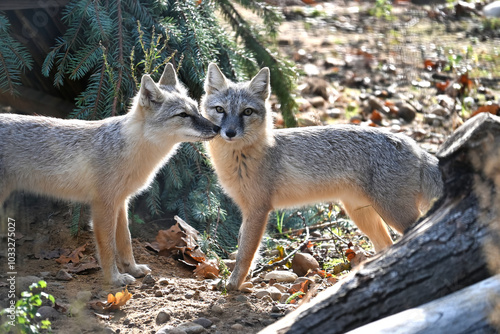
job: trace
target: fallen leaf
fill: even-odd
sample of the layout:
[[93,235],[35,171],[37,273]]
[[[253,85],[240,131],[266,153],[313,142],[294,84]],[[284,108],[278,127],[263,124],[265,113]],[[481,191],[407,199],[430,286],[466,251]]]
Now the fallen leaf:
[[108,310],[117,309],[121,306],[125,305],[129,299],[130,300],[132,298],[132,294],[129,293],[127,288],[126,288],[120,292],[118,292],[114,295],[112,294],[108,294],[108,296],[107,300],[108,304],[105,309],[110,309]]
[[72,252],[67,256],[66,255],[62,255],[55,261],[61,264],[65,264],[70,262],[75,263],[79,263],[80,259],[80,257],[83,257],[83,253],[85,250],[86,245],[87,247],[87,243],[85,243],[85,244],[79,247]]
[[92,272],[92,271],[100,269],[100,267],[95,258],[91,257],[89,257],[87,261],[89,262],[74,264],[76,263],[70,263],[66,264],[66,268],[68,272],[69,273],[86,274]]
[[500,112],[500,105],[498,104],[491,104],[487,105],[484,105],[479,107],[471,116],[472,117],[485,112],[490,113],[494,115],[498,115]]
[[218,277],[219,275],[219,268],[216,262],[212,260],[210,260],[199,263],[194,271],[195,276],[199,278],[210,279],[214,279]]
[[345,252],[345,254],[348,260],[351,261],[356,257],[356,253],[352,249],[348,248]]

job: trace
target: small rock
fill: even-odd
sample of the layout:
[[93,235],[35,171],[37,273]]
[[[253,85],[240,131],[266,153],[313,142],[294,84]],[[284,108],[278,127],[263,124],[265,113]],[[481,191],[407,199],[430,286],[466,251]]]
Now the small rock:
[[213,307],[212,305],[211,311],[217,314],[222,314],[224,312],[223,308],[219,305],[214,305]]
[[192,299],[195,293],[195,291],[189,291],[185,294],[185,298],[188,299]]
[[248,297],[244,295],[239,295],[235,297],[235,301],[240,302],[246,302],[248,301]]
[[[32,276],[23,276],[21,277],[17,277],[16,280],[16,294],[20,295],[22,291],[23,292],[26,291],[30,292],[29,288],[32,283],[38,283],[41,279],[40,277]],[[34,293],[37,293],[41,290],[33,290]]]
[[288,289],[286,286],[279,284],[275,283],[277,284],[271,285],[274,287],[278,289],[281,293],[284,293],[289,290]]
[[205,331],[205,328],[201,325],[197,323],[193,322],[188,322],[182,324],[177,327],[178,329],[182,329],[184,331],[188,334],[196,334],[201,333]]
[[58,271],[55,278],[58,280],[67,281],[72,280],[73,278],[66,270],[62,269]]
[[260,290],[256,292],[255,296],[259,299],[261,299],[265,297],[266,296],[270,296],[270,292],[266,290]]
[[210,320],[206,318],[201,317],[194,320],[193,321],[193,322],[202,326],[205,328],[208,328],[212,326],[213,322]]
[[250,282],[244,282],[240,287],[239,289],[240,291],[245,293],[249,293],[253,292],[253,284]]
[[163,324],[167,322],[171,319],[171,315],[167,311],[163,310],[157,314],[156,320],[156,324],[159,325]]
[[308,100],[313,107],[317,108],[321,108],[325,106],[325,100],[320,96],[316,96],[314,97],[313,97]]
[[395,105],[398,109],[398,117],[404,120],[405,122],[410,123],[415,119],[416,115],[417,112],[413,106],[408,103],[404,102]]
[[277,270],[266,274],[264,279],[267,281],[274,279],[278,282],[294,282],[298,277],[298,275],[290,271],[281,271]]
[[254,277],[250,279],[250,281],[252,284],[256,284],[261,282],[264,280],[261,277],[257,276],[258,277]]
[[[77,300],[82,302],[85,303],[89,302],[92,297],[92,295],[91,291],[79,291],[76,296],[76,298]],[[106,295],[107,297],[107,294]]]
[[272,303],[273,301],[273,299],[269,296],[271,295],[267,295],[265,296],[261,299],[264,303],[265,302]]
[[291,295],[288,293],[284,293],[281,297],[279,301],[281,304],[285,304],[288,299]]
[[314,270],[319,268],[320,266],[318,262],[311,254],[305,253],[296,253],[292,261],[292,269],[296,274],[300,276],[304,276],[309,270]]
[[303,68],[304,72],[307,76],[318,76],[320,73],[318,66],[308,63],[309,64],[305,64]]
[[272,286],[267,289],[269,293],[271,298],[275,301],[279,301],[282,295],[282,294],[276,287]]
[[341,109],[337,108],[332,108],[334,109],[328,109],[327,111],[327,115],[332,118],[336,119],[340,118],[343,114],[343,111]]
[[144,278],[143,277],[142,284],[147,285],[154,285],[156,281],[155,280],[151,274],[147,274]]
[[235,330],[236,331],[240,331],[244,329],[244,326],[241,324],[237,324],[239,323],[231,325],[231,329]]
[[166,286],[170,284],[170,281],[166,278],[160,278],[158,281],[159,285],[164,286]]
[[154,296],[157,297],[163,297],[163,290],[157,290],[154,292]]
[[59,312],[52,307],[48,306],[42,306],[37,310],[37,314],[36,319],[39,321],[43,320],[47,320],[47,319],[51,321],[58,319],[61,315]]
[[156,334],[187,334],[187,332],[182,329],[173,327],[169,325],[162,327],[161,329],[156,332]]

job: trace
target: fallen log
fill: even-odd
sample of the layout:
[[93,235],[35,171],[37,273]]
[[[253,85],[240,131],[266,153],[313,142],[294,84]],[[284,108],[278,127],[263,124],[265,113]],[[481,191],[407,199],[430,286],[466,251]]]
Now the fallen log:
[[[416,224],[394,245],[362,264],[340,283],[323,292],[309,303],[302,306],[279,321],[265,329],[260,333],[344,333],[377,320],[432,301],[490,277],[491,273],[488,265],[500,266],[487,259],[499,258],[500,250],[496,245],[500,245],[497,229],[499,216],[497,188],[500,184],[500,118],[489,114],[480,114],[464,124],[443,144],[438,153],[444,184],[444,194],[423,219]],[[485,248],[490,250],[491,256],[485,253]]]

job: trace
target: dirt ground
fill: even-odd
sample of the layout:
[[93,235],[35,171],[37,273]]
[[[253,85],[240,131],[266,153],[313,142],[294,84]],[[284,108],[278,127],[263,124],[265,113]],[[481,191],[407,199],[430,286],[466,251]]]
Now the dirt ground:
[[[157,333],[163,327],[163,333],[256,333],[297,307],[257,295],[258,288],[267,288],[270,284],[258,278],[253,280],[253,291],[225,294],[214,288],[215,280],[196,280],[191,268],[172,258],[162,257],[145,245],[154,240],[158,230],[167,229],[169,222],[152,222],[139,227],[132,226],[134,253],[138,263],[149,264],[153,274],[127,287],[133,297],[117,311],[106,312],[92,307],[96,301],[105,301],[109,293],[115,294],[121,290],[104,286],[101,270],[93,269],[65,277],[57,275],[64,266],[45,253],[59,249],[73,250],[86,244],[81,262],[91,261],[95,253],[95,244],[90,228],[83,229],[76,237],[72,237],[68,227],[71,216],[69,204],[31,197],[19,194],[8,200],[6,214],[16,220],[17,264],[16,264],[18,291],[25,291],[30,282],[44,279],[48,284],[46,291],[54,296],[58,305],[57,311],[49,315],[54,333]],[[429,19],[421,7],[415,9],[409,5],[394,8],[393,12],[400,15],[395,24],[359,15],[359,10],[368,5],[356,2],[332,1],[321,8],[325,16],[310,15],[313,7],[301,7],[309,15],[305,18],[288,8],[285,13],[291,18],[283,24],[277,50],[296,63],[301,72],[297,94],[303,96],[298,100],[302,112],[297,116],[301,125],[357,121],[364,123],[378,121],[369,115],[362,115],[363,101],[360,96],[374,96],[378,98],[385,92],[395,101],[405,97],[420,104],[423,110],[431,108],[436,92],[435,86],[428,87],[423,82],[432,82],[432,73],[423,74],[424,50],[430,58],[439,53],[435,41],[440,41],[443,47],[460,45],[457,50],[472,44],[479,54],[489,53],[498,41],[483,34],[474,35],[476,20],[469,18],[444,23]],[[435,151],[453,129],[451,118],[436,114],[429,120],[420,109],[414,120],[407,124],[399,118],[393,119],[383,117],[379,125],[409,134],[428,150]],[[1,267],[0,305],[6,308],[8,300],[5,281],[7,268]],[[498,101],[498,81],[492,80],[483,85],[494,101]],[[478,78],[495,72],[484,64],[475,64]],[[302,90],[313,85],[311,80],[321,86],[326,81],[325,93]],[[482,98],[476,90],[471,103],[480,103]],[[2,267],[7,262],[2,254]],[[2,229],[6,219],[2,217]]]

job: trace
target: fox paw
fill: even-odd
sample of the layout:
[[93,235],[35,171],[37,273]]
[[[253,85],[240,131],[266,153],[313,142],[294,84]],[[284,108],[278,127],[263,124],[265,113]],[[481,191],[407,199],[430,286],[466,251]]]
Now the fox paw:
[[117,274],[119,275],[115,275],[112,279],[112,284],[115,286],[123,286],[131,284],[135,282],[135,278],[132,276],[128,274]]
[[240,284],[238,284],[237,280],[231,280],[232,276],[231,276],[227,284],[226,285],[226,290],[231,291],[237,291],[239,288]]
[[145,276],[146,274],[151,272],[151,270],[147,265],[139,264],[134,265],[136,266],[132,266],[127,269],[127,272],[133,276],[133,277],[137,278]]

